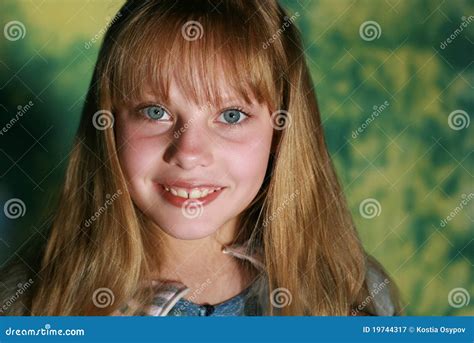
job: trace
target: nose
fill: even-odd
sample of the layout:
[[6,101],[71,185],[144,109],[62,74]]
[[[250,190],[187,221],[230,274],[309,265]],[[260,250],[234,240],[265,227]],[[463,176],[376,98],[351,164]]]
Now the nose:
[[179,125],[179,129],[174,131],[171,143],[164,156],[166,162],[186,170],[190,170],[200,166],[201,167],[206,167],[212,164],[213,160],[212,149],[212,141],[209,136],[209,134],[205,132],[205,129],[199,127],[197,123],[193,123],[189,125]]

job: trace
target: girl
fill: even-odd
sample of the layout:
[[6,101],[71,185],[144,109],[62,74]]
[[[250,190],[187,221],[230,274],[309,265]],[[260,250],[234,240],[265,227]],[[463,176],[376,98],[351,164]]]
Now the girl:
[[378,264],[364,252],[355,230],[325,144],[318,108],[297,29],[282,8],[274,0],[176,1],[166,0],[142,1],[129,0],[118,13],[107,32],[99,54],[68,168],[62,196],[38,270],[30,275],[17,266],[10,267],[5,278],[14,287],[20,280],[31,277],[33,287],[7,308],[8,313],[44,315],[394,315],[399,313],[394,286]]

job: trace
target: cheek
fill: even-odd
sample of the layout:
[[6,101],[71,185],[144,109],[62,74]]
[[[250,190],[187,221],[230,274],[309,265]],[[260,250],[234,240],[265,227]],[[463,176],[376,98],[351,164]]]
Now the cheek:
[[234,144],[221,155],[226,162],[226,168],[229,174],[236,183],[238,192],[246,193],[247,201],[255,196],[263,182],[268,163],[271,147],[271,130],[266,130],[247,138],[246,141],[239,144]]
[[133,185],[135,184],[146,175],[152,175],[154,169],[157,165],[162,153],[161,149],[165,146],[165,142],[159,142],[157,137],[143,137],[133,125],[118,125],[116,132],[116,136],[119,160],[122,168],[129,183]]

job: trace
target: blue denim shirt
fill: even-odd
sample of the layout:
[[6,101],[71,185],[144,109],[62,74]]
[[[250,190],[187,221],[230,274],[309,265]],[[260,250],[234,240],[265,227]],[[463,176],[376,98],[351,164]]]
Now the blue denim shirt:
[[214,305],[204,304],[202,305],[194,303],[192,301],[182,298],[181,297],[168,314],[168,316],[258,316],[262,314],[262,312],[256,297],[251,297],[250,293],[252,285],[251,285],[237,295],[223,302]]

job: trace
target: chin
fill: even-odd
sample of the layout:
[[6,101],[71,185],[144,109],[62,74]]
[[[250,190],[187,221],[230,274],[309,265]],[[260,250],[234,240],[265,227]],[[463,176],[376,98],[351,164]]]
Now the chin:
[[162,225],[157,224],[159,228],[172,237],[177,239],[184,240],[196,240],[200,239],[205,238],[214,234],[218,229],[218,227],[213,228],[208,225],[210,224],[205,225],[193,224],[192,222],[187,224],[180,224],[172,226]]

